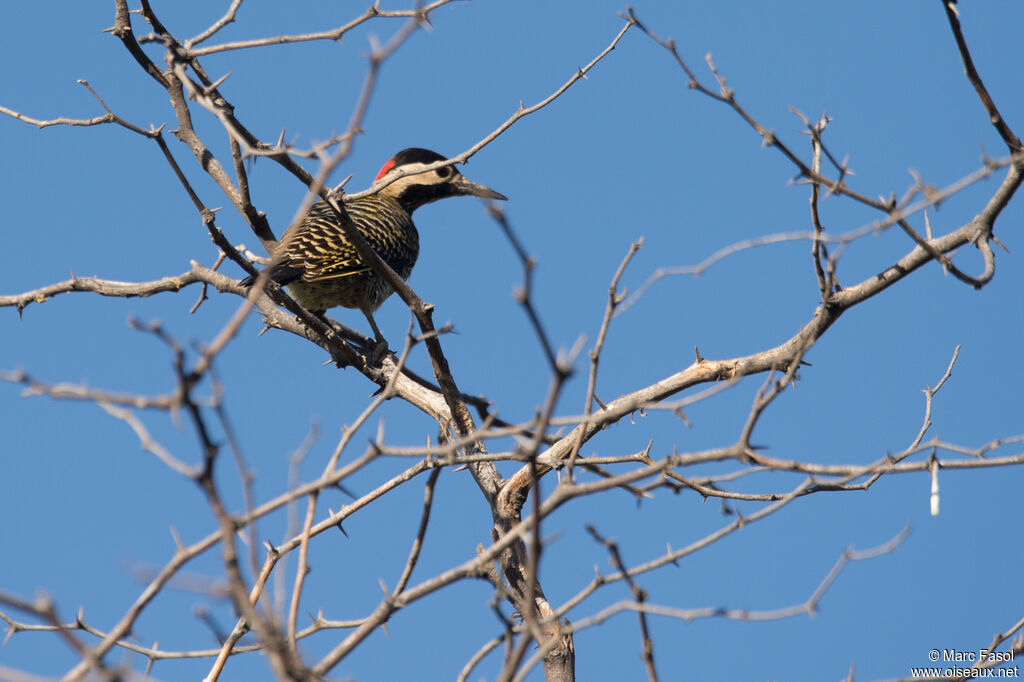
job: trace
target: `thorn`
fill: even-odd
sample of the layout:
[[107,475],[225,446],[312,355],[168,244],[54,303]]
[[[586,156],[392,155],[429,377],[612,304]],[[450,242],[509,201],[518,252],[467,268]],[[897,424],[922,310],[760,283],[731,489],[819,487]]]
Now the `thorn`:
[[330,191],[333,193],[341,192],[341,191],[346,184],[352,179],[353,175],[354,174],[350,174],[345,178]]
[[205,88],[204,89],[207,94],[217,89],[218,87],[233,73],[229,71]]
[[175,544],[178,551],[183,551],[185,548],[181,538],[176,528],[172,525],[170,527],[170,531]]

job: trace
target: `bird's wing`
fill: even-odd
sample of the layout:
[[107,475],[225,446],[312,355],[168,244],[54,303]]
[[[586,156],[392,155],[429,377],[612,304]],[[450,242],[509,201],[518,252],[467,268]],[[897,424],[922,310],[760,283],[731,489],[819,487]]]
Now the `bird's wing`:
[[370,270],[360,259],[357,251],[345,236],[335,219],[330,207],[323,202],[317,202],[292,234],[285,234],[282,239],[285,248],[280,264],[273,273],[272,278],[280,284],[287,284],[300,279],[309,282],[321,281],[349,276]]

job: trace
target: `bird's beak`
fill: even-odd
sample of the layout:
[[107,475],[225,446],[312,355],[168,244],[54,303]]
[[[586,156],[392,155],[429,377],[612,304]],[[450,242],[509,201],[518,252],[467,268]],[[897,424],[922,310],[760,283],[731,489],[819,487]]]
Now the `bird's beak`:
[[459,194],[476,196],[486,199],[507,200],[507,197],[481,184],[476,183],[469,180],[460,174],[452,183],[455,187]]

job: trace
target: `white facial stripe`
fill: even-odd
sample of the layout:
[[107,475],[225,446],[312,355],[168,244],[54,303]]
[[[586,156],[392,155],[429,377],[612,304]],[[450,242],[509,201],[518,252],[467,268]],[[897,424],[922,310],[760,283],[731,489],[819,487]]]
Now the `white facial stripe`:
[[[439,184],[445,182],[449,178],[441,178],[434,172],[430,172],[420,174],[408,175],[397,180],[387,187],[385,191],[396,195],[401,194],[402,190],[410,185]],[[425,168],[430,164],[418,163],[408,163],[389,171],[390,172],[381,179],[388,179],[399,172],[414,171],[420,169]]]

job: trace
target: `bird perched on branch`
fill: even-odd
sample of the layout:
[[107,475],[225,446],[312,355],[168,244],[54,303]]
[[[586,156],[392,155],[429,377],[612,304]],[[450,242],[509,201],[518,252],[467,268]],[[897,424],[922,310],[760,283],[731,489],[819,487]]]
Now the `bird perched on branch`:
[[[317,313],[336,306],[360,309],[366,317],[379,345],[384,339],[372,314],[393,292],[393,287],[361,258],[355,246],[346,236],[335,212],[326,201],[318,201],[310,209],[301,222],[285,231],[273,254],[275,264],[269,276],[276,283],[288,286],[290,294],[302,306]],[[419,237],[411,215],[420,206],[448,197],[468,195],[489,199],[507,200],[505,196],[483,185],[470,181],[452,166],[444,166],[428,172],[401,177],[374,194],[344,202],[344,208],[356,228],[369,245],[403,280],[408,278],[418,257]],[[425,149],[409,148],[398,153],[381,168],[374,181],[385,180],[404,171],[413,171],[446,159],[441,155]],[[250,286],[256,278],[251,276],[241,283]]]

